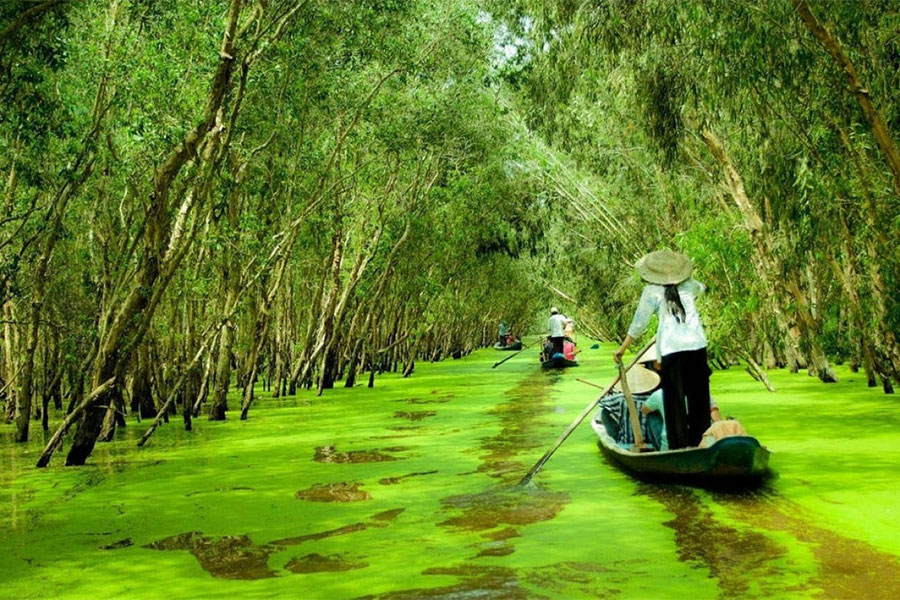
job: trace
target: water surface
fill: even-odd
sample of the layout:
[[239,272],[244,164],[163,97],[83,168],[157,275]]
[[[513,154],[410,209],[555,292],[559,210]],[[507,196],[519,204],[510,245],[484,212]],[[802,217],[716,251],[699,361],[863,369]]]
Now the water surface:
[[418,365],[413,378],[379,377],[375,388],[335,389],[320,399],[311,394],[272,401],[262,394],[248,421],[196,422],[194,431],[186,434],[173,419],[140,451],[134,445],[143,428],[132,421],[115,442],[100,445],[86,468],[62,468],[62,453],[48,470],[33,469],[41,444],[13,445],[6,427],[0,446],[0,598],[94,597],[193,598],[197,597],[440,598],[890,598],[900,586],[900,509],[894,498],[900,486],[900,448],[895,400],[865,386],[864,377],[839,369],[841,384],[824,385],[804,374],[772,373],[778,393],[772,395],[738,369],[714,373],[711,387],[720,405],[772,450],[777,477],[758,491],[734,494],[636,482],[602,459],[587,423],[577,430],[526,490],[514,485],[595,393],[575,380],[577,376],[605,384],[613,375],[608,346],[582,352],[582,367],[566,372],[542,372],[531,350],[492,370],[500,353],[488,349],[461,360]]

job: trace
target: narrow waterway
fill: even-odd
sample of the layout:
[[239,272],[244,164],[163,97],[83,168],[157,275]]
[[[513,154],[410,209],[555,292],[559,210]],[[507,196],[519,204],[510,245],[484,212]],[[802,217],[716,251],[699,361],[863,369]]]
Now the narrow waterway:
[[94,597],[191,598],[201,597],[406,598],[891,598],[900,587],[900,507],[894,498],[900,486],[897,401],[865,386],[864,377],[840,369],[841,383],[826,386],[802,374],[773,373],[774,395],[738,369],[713,374],[712,389],[720,405],[772,450],[777,476],[757,491],[735,494],[636,482],[603,459],[585,422],[525,490],[514,485],[595,393],[575,380],[577,376],[605,384],[613,375],[609,347],[583,351],[581,368],[564,372],[543,372],[531,350],[494,370],[489,366],[504,355],[488,349],[461,360],[419,366],[410,380],[388,375],[373,388],[337,389],[318,399],[312,393],[273,402],[262,396],[249,421],[197,422],[193,433],[184,433],[176,421],[164,427],[142,451],[134,445],[143,428],[132,421],[115,442],[100,445],[88,467],[72,468],[33,469],[40,443],[25,448],[12,444],[6,427],[0,447],[0,598]]

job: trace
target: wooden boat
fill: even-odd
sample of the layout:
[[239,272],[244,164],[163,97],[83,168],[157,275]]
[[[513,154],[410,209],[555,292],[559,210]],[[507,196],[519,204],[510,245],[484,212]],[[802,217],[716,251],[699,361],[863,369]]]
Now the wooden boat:
[[576,367],[579,363],[575,360],[570,360],[559,354],[555,354],[550,360],[542,361],[541,364],[542,368],[557,368]]
[[523,344],[521,340],[517,340],[512,343],[508,345],[503,345],[498,341],[493,345],[493,349],[501,351],[514,351],[523,349]]
[[758,483],[768,472],[769,451],[751,436],[734,436],[722,438],[708,448],[686,448],[668,451],[636,453],[619,446],[607,432],[599,417],[599,411],[590,424],[599,438],[598,445],[605,456],[638,478],[700,484],[725,485]]

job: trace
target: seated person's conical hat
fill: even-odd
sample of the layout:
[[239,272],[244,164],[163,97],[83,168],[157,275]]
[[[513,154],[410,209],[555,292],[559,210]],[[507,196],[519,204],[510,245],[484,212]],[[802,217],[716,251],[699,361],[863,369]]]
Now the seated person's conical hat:
[[649,363],[651,364],[655,362],[660,360],[661,357],[658,354],[656,343],[655,340],[641,356],[639,360],[639,364],[646,365]]
[[[629,389],[632,394],[648,394],[658,387],[660,383],[660,377],[657,373],[646,368],[640,365],[636,365],[629,370],[626,375],[626,379]],[[617,384],[614,388],[614,391],[621,392],[621,384]]]

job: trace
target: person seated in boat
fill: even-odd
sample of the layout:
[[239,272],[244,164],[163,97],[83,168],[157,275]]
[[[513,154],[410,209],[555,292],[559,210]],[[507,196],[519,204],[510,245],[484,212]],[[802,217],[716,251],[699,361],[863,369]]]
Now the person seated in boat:
[[[654,440],[659,440],[662,423],[660,419],[647,418],[646,413],[642,413],[642,406],[650,393],[660,385],[660,376],[654,372],[639,365],[628,371],[626,377],[638,415],[644,439],[648,443],[654,444]],[[635,441],[629,416],[627,402],[618,385],[612,393],[601,400],[600,421],[604,426],[608,434],[623,448],[630,448]]]
[[500,322],[499,327],[498,336],[498,340],[501,346],[505,346],[508,345],[509,328],[506,320],[505,319]]
[[575,361],[576,347],[574,337],[574,322],[571,318],[567,318],[565,322],[563,345],[563,353],[567,360]]
[[558,308],[554,306],[550,310],[551,315],[548,322],[549,334],[549,339],[553,345],[553,351],[551,357],[556,353],[563,354],[564,350],[563,346],[565,334],[565,324],[567,317],[559,312]]
[[552,341],[548,337],[543,340],[542,346],[542,350],[540,358],[540,362],[545,362],[549,361],[552,357],[554,353],[554,346]]
[[737,436],[746,436],[747,434],[740,422],[733,418],[723,419],[719,413],[717,405],[711,412],[713,423],[704,433],[699,446],[701,448],[705,448],[711,446],[718,441],[726,437]]
[[[663,402],[663,391],[661,387],[652,392],[643,404],[640,409],[648,421],[648,430],[650,442],[657,450],[662,451],[669,450],[666,430],[663,424],[665,420],[665,410]],[[722,437],[729,435],[745,435],[747,434],[725,433],[734,429],[730,426],[715,433],[710,432],[713,427],[708,428],[699,447],[706,447],[721,437],[714,437],[718,434]],[[723,421],[719,409],[714,399],[710,396],[710,418],[714,423]],[[712,438],[711,442],[706,440],[708,433]]]
[[[698,447],[703,448],[710,446],[721,438],[737,435],[748,435],[738,421],[732,418],[724,419],[716,402],[711,395],[710,400],[710,418],[712,422],[711,426],[705,431]],[[657,449],[664,450],[668,449],[663,422],[662,389],[654,391],[643,405],[641,409],[646,416],[648,423],[647,427],[649,440]],[[649,369],[659,372],[662,368],[656,353],[656,346],[654,342],[646,351],[639,363]]]

